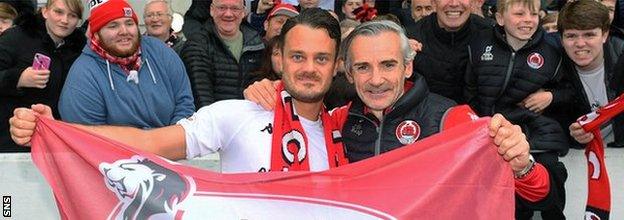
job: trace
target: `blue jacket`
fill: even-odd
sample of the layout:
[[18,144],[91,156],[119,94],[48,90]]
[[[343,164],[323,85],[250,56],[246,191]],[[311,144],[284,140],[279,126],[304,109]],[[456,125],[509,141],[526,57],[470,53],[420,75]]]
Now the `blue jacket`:
[[111,63],[97,55],[88,44],[84,47],[83,52],[71,67],[59,100],[59,109],[62,120],[75,123],[98,125],[106,124],[113,125],[123,125],[141,128],[154,128],[175,124],[178,120],[190,116],[194,111],[194,103],[187,74],[183,63],[175,52],[158,39],[147,36],[141,36],[141,57],[142,63],[138,76],[138,83],[126,80],[127,76],[118,64]]

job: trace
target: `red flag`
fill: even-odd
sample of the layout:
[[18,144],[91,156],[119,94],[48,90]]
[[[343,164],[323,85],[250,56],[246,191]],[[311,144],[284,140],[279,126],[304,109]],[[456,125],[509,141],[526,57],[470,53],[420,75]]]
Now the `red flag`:
[[624,112],[624,93],[617,98],[605,106],[595,111],[582,116],[577,120],[582,127],[586,132],[590,132],[594,134],[594,138],[590,142],[586,144],[585,154],[588,162],[588,196],[586,206],[585,219],[600,219],[605,220],[609,219],[609,215],[611,206],[611,199],[609,179],[604,158],[604,144],[601,135],[601,126],[612,118]]
[[514,219],[514,182],[511,170],[498,154],[487,132],[488,120],[484,119],[462,125],[443,133],[370,159],[321,172],[280,172],[233,174],[222,174],[185,166],[86,132],[61,122],[40,118],[33,139],[33,160],[51,186],[57,200],[58,207],[64,219],[143,219],[151,218],[183,219],[392,219]]

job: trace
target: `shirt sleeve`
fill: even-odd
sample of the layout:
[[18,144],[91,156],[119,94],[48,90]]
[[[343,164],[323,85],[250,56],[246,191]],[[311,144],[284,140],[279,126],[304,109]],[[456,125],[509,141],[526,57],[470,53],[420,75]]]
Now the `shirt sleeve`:
[[224,142],[224,138],[221,131],[228,129],[219,125],[219,119],[217,118],[219,110],[219,106],[217,102],[215,104],[201,108],[199,111],[188,118],[182,119],[176,123],[180,125],[185,129],[186,151],[187,159],[198,157],[217,152],[221,147]]
[[541,200],[545,198],[549,194],[550,186],[550,178],[548,173],[546,169],[542,164],[536,163],[533,171],[526,176],[522,178],[515,180],[516,192],[519,196],[531,202],[536,202]]

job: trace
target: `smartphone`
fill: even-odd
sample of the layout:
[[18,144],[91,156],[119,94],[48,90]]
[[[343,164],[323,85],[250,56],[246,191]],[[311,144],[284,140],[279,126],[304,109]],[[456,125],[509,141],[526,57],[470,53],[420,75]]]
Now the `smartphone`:
[[51,60],[50,57],[47,56],[39,53],[36,53],[34,57],[32,67],[36,70],[48,70],[50,65]]

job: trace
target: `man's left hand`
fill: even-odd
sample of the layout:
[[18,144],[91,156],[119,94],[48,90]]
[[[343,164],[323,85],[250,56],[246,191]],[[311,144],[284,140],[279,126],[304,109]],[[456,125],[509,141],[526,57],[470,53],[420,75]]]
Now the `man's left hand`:
[[494,142],[498,147],[498,153],[502,156],[505,161],[509,162],[514,172],[518,172],[521,171],[528,166],[530,162],[529,157],[529,144],[524,133],[523,133],[519,125],[514,125],[506,119],[500,114],[496,114],[491,119],[489,127],[489,135],[494,138]]

